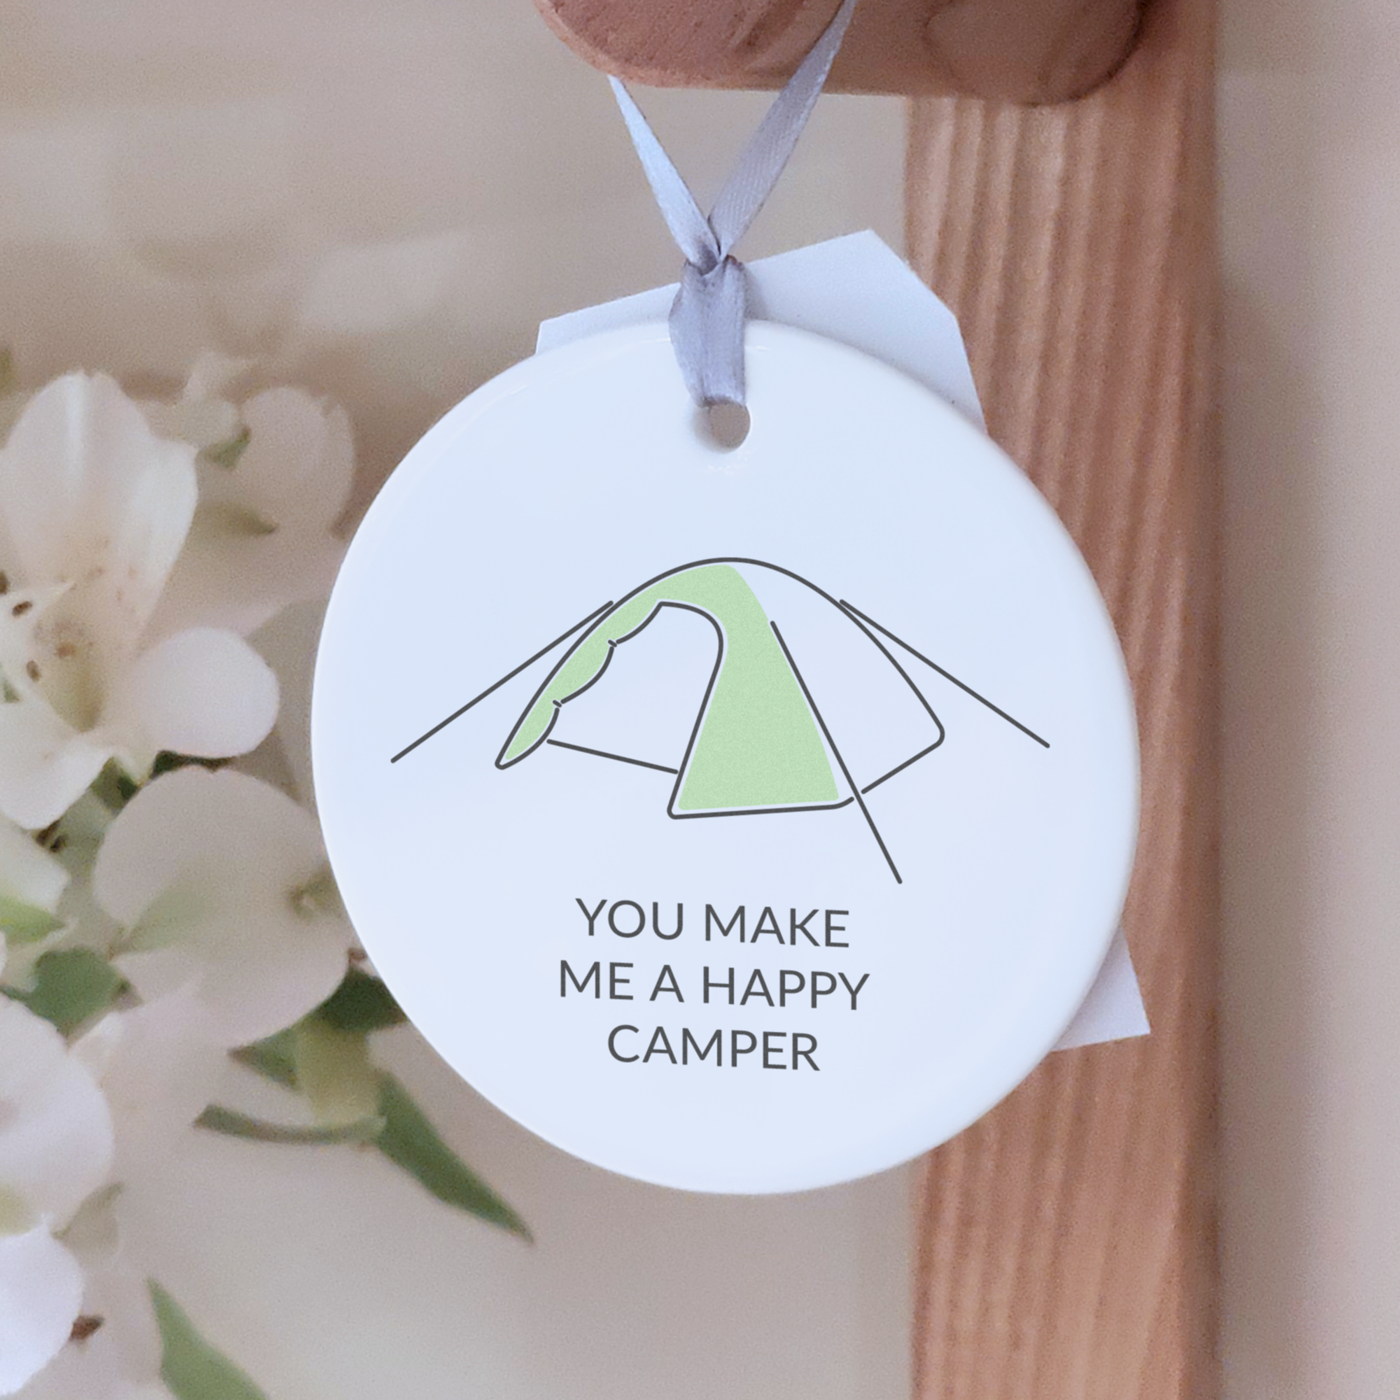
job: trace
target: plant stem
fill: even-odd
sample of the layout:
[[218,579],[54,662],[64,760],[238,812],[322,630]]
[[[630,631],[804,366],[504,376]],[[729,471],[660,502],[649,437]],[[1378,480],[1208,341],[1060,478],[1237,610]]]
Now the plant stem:
[[337,1126],[313,1126],[307,1127],[269,1123],[218,1105],[209,1105],[196,1120],[195,1126],[224,1135],[257,1141],[289,1145],[323,1145],[372,1142],[383,1128],[383,1120],[376,1116]]

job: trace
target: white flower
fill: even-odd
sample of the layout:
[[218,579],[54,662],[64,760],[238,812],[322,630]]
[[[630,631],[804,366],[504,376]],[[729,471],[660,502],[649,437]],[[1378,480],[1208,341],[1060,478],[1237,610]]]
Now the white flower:
[[130,1009],[110,1011],[73,1045],[73,1055],[90,1071],[106,1097],[113,1118],[115,1141],[113,1174],[118,1181],[129,1181],[149,1164],[165,1160],[175,1140],[207,1107],[226,1062],[224,1050],[210,1034],[205,1009],[192,985]]
[[252,777],[227,770],[215,774],[188,767],[159,778],[135,796],[107,830],[94,873],[95,900],[124,927],[115,964],[147,1001],[191,984],[205,1010],[209,1035],[224,1047],[245,1044],[287,1027],[328,997],[343,977],[352,934],[334,891],[316,819],[283,793]]
[[0,1396],[15,1393],[64,1346],[82,1304],[83,1271],[70,1251],[54,1236],[107,1176],[113,1152],[113,1127],[106,1102],[88,1070],[75,1059],[55,1029],[19,1003],[0,996]]
[[175,404],[147,406],[154,423],[199,447],[199,500],[188,545],[177,564],[156,619],[159,631],[198,625],[228,627],[245,636],[264,624],[287,604],[328,594],[346,546],[333,530],[346,506],[353,477],[353,450],[348,419],[344,411],[296,388],[278,387],[256,394],[237,406],[228,398],[248,369],[247,362],[205,356],[197,362],[183,395]]
[[248,359],[226,356],[216,352],[204,352],[196,358],[179,397],[172,401],[142,400],[141,407],[152,427],[160,436],[185,441],[200,449],[217,449],[235,444],[242,431],[242,425],[236,405],[231,400],[252,371],[254,362]]
[[326,611],[325,597],[289,606],[249,639],[278,676],[279,708],[275,731],[288,771],[288,782],[280,784],[305,806],[315,811],[315,799],[310,750],[310,720],[312,687],[317,646]]
[[0,997],[0,1188],[24,1203],[36,1218],[57,1229],[68,1222],[84,1199],[105,1180],[112,1160],[113,1130],[107,1103],[88,1069],[80,1063],[51,1025],[9,997]]
[[[57,1239],[42,1224],[15,1250],[14,1291],[25,1294],[20,1318],[27,1337],[42,1336],[42,1346],[31,1342],[23,1371],[44,1367],[21,1391],[21,1400],[133,1400],[165,1394],[159,1383],[161,1344],[145,1273],[131,1263],[132,1242],[120,1228],[121,1183],[131,1181],[170,1154],[176,1136],[186,1130],[206,1105],[226,1058],[205,1033],[203,1009],[190,990],[127,1010],[109,1012],[70,1048],[69,1064],[86,1070],[103,1094],[112,1120],[114,1143],[109,1173],[115,1184],[89,1194]],[[7,1241],[0,1240],[0,1270]],[[73,1191],[93,1180],[91,1173]],[[0,1291],[7,1281],[0,1272]]]
[[161,634],[150,627],[156,603],[189,533],[197,492],[193,447],[156,438],[140,411],[109,377],[74,374],[55,380],[31,398],[0,453],[0,660],[6,701],[0,705],[0,811],[26,828],[49,825],[83,792],[109,758],[116,756],[136,777],[144,776],[160,748],[214,758],[247,752],[268,733],[276,714],[276,682],[269,668],[238,635],[208,627]]
[[63,1349],[82,1306],[83,1280],[82,1270],[70,1252],[40,1224],[24,1233],[0,1237],[0,1395],[13,1395],[47,1365]]
[[[70,879],[55,912],[65,926],[37,950],[29,950],[33,959],[52,947],[87,947],[107,958],[118,927],[97,905],[92,897],[91,876],[98,849],[115,814],[93,790],[89,789],[65,813],[53,829],[52,849]],[[4,979],[22,985],[17,976]]]
[[25,832],[0,815],[0,974],[8,967],[11,980],[25,976],[28,962],[43,948],[49,935],[62,924],[56,912],[69,878],[62,864]]
[[80,1315],[83,1325],[78,1333],[20,1393],[20,1400],[158,1400],[170,1394],[160,1383],[161,1339],[146,1281],[137,1271],[125,1266],[113,1266],[89,1272],[82,1291]]

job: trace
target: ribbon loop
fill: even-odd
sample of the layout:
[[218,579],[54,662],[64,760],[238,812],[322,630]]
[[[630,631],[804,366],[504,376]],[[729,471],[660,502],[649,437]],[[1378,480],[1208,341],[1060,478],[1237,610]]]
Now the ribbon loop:
[[777,97],[731,171],[707,219],[626,87],[616,78],[609,79],[644,172],[667,226],[686,260],[668,323],[677,362],[691,396],[703,407],[721,403],[745,404],[744,325],[747,313],[747,280],[744,267],[730,252],[761,209],[783,171],[812,112],[848,26],[857,0],[844,0],[837,13]]
[[745,393],[743,341],[747,307],[747,278],[743,264],[731,256],[725,256],[706,273],[691,261],[683,268],[678,292],[671,309],[669,323],[674,352],[685,383],[696,403],[705,407],[721,403],[743,404]]

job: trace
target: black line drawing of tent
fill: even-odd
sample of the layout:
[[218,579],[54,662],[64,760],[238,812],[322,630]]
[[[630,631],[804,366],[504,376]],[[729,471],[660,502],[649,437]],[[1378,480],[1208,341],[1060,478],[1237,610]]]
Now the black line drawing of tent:
[[[721,557],[696,561],[658,574],[616,601],[610,599],[391,757],[395,764],[565,642],[570,643],[541,682],[502,745],[495,767],[507,770],[548,746],[675,775],[666,814],[675,820],[828,811],[857,805],[897,883],[903,880],[864,797],[936,751],[946,739],[946,730],[924,693],[891,647],[923,664],[1047,750],[1049,742],[846,600],[837,598],[791,570],[755,559]],[[795,581],[826,602],[874,648],[916,698],[930,724],[931,741],[864,784],[856,781],[775,617],[769,617],[750,581],[765,577],[760,571]],[[713,667],[678,767],[565,741],[552,735],[563,709],[602,681],[618,649],[637,637],[669,608],[702,616],[714,629],[716,644]]]

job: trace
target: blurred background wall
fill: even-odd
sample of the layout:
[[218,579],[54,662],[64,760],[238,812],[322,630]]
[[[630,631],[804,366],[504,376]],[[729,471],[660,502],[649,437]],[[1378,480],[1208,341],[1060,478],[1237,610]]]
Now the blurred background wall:
[[1393,0],[1224,0],[1220,123],[1223,253],[1223,433],[1226,492],[1225,636],[1224,1244],[1228,1400],[1377,1400],[1400,1392],[1400,731],[1394,719],[1400,680],[1400,19]]

